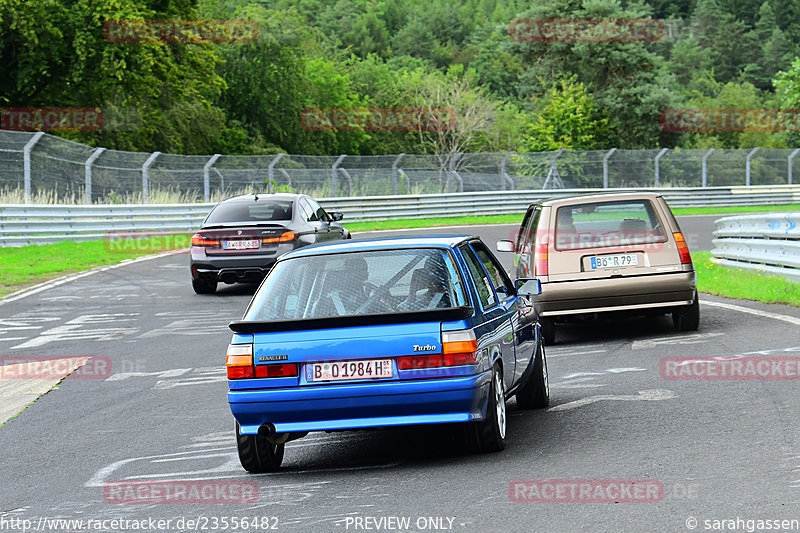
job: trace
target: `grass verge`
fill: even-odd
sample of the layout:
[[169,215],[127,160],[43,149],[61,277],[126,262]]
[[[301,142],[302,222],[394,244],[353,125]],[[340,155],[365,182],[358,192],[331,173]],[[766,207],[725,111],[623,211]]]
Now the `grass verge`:
[[34,284],[60,276],[120,262],[124,260],[155,253],[188,247],[190,235],[155,236],[141,239],[130,239],[124,238],[82,242],[63,242],[45,245],[36,245],[12,248],[0,248],[0,297]]
[[[417,219],[405,219],[350,223],[344,222],[347,228],[354,232],[419,228],[443,226],[493,224],[520,224],[523,212],[513,214],[481,216],[445,217]],[[677,216],[714,214],[720,215],[765,212],[800,211],[800,204],[790,204],[792,205],[770,206],[713,207],[691,208],[672,208],[673,213]]]
[[697,276],[698,291],[724,297],[757,301],[765,303],[781,303],[800,307],[800,284],[766,273],[761,274],[741,269],[728,268],[716,264],[711,261],[711,253],[707,251],[691,253]]

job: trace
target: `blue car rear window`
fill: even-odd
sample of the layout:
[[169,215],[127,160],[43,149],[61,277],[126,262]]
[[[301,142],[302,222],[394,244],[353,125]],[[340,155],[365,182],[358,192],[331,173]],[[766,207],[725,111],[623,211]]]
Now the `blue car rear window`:
[[432,310],[468,305],[461,282],[451,258],[444,249],[411,249],[407,250],[380,250],[298,257],[278,262],[259,289],[245,315],[244,320],[258,321],[304,319]]

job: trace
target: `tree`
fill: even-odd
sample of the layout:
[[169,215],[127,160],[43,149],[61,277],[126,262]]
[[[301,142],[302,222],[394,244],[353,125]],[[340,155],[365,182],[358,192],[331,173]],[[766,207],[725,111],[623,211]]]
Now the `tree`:
[[520,150],[537,152],[557,150],[563,148],[574,150],[589,150],[607,147],[609,119],[598,110],[585,85],[572,79],[567,79],[553,84],[525,124]]

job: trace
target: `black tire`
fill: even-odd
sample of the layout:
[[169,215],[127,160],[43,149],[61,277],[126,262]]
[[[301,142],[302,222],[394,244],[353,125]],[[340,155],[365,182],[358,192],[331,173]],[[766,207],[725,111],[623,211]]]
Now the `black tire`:
[[504,449],[506,444],[506,414],[505,395],[502,380],[502,374],[496,365],[493,369],[486,418],[480,422],[468,423],[466,430],[469,447],[475,451],[483,453],[500,451]]
[[536,350],[532,373],[525,384],[516,394],[517,404],[520,408],[525,409],[545,408],[549,406],[550,402],[549,377],[547,371],[547,364],[545,352],[543,344],[539,343]]
[[695,331],[699,328],[700,318],[699,301],[697,293],[695,292],[693,304],[675,309],[672,314],[674,327],[678,331]]
[[555,344],[556,338],[556,328],[554,319],[550,317],[541,317],[539,320],[541,327],[541,332],[545,342],[545,344],[550,346]]
[[285,444],[271,444],[264,438],[252,435],[240,435],[240,427],[237,421],[235,427],[238,452],[240,462],[243,468],[249,472],[254,473],[261,473],[277,471],[281,464],[284,456]]
[[216,292],[218,282],[214,281],[206,281],[202,279],[198,278],[192,280],[192,284],[194,291],[198,294],[212,294]]

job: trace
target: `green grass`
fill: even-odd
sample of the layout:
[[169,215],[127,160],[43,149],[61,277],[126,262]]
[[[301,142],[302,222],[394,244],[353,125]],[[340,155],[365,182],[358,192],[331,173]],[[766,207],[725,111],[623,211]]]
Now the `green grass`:
[[[98,266],[117,263],[123,260],[161,251],[188,247],[188,235],[161,235],[145,239],[132,240],[128,239],[95,241],[79,243],[65,242],[56,244],[15,248],[0,248],[0,297],[30,285],[62,275],[85,270]],[[745,272],[737,272],[730,283],[719,286],[710,284],[701,291],[737,298],[752,299],[769,303],[778,302],[800,305],[800,297],[790,294],[792,290],[799,292],[796,285],[778,279]],[[350,223],[345,222],[346,227],[354,232],[461,225],[492,224],[519,224],[523,213],[516,214],[481,216],[443,217]],[[683,208],[672,209],[675,215],[720,214],[755,212],[800,211],[800,204],[778,206]],[[712,278],[715,283],[729,272],[705,259],[705,268],[715,268]],[[737,285],[734,281],[753,275],[748,283],[742,283],[740,288],[732,292]],[[700,262],[707,252],[695,254]],[[781,295],[784,299],[766,300],[775,295]],[[704,284],[709,282],[707,274],[703,273]],[[742,290],[757,297],[743,296]],[[762,283],[769,283],[769,288],[761,288]]]
[[706,293],[731,298],[759,301],[765,303],[781,303],[800,307],[800,283],[792,282],[767,273],[758,273],[741,269],[729,268],[718,265],[711,261],[711,253],[707,251],[691,253],[697,275],[698,291]]
[[189,235],[162,235],[141,239],[128,239],[124,238],[82,242],[63,242],[45,245],[36,245],[12,248],[0,248],[0,297],[30,285],[63,275],[120,262],[124,260],[163,251],[188,247]]
[[[345,219],[344,223],[348,229],[353,232],[418,228],[441,226],[486,224],[515,224],[520,223],[524,212],[502,215],[476,216],[444,217],[417,219],[405,219],[349,223]],[[673,213],[678,216],[693,215],[715,214],[719,215],[762,212],[800,211],[800,204],[790,204],[792,205],[774,206],[770,205],[762,206],[718,207],[688,208],[672,208]]]
[[757,206],[708,207],[696,208],[673,208],[672,211],[676,216],[691,215],[720,214],[720,215],[729,214],[762,213],[760,212],[795,212],[800,211],[800,204],[791,204],[789,205],[781,205],[775,206],[771,205]]

